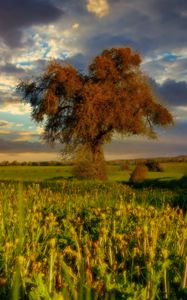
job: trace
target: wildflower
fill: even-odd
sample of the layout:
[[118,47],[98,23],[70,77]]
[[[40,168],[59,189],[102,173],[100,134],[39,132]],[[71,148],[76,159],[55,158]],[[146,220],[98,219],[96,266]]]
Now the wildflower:
[[139,265],[136,265],[135,268],[136,275],[139,277],[141,273],[141,270]]
[[24,256],[20,255],[17,257],[18,262],[20,266],[24,264],[25,259]]
[[149,232],[148,231],[148,226],[146,224],[143,226],[144,232],[145,233]]
[[162,250],[162,255],[165,260],[167,259],[169,255],[169,251],[165,248],[163,249]]
[[51,238],[48,242],[48,243],[51,248],[55,248],[56,244],[56,239],[55,238]]

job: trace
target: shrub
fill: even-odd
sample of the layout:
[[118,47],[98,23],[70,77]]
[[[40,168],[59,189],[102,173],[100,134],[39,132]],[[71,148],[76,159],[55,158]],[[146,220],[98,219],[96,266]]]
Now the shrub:
[[148,160],[145,164],[149,171],[156,172],[162,172],[163,170],[163,169],[158,161],[154,160]]
[[147,174],[148,170],[146,166],[144,165],[137,165],[133,171],[130,177],[129,182],[132,183],[139,183],[143,182]]
[[124,171],[122,170],[126,171],[129,171],[129,164],[126,162],[122,163],[121,164],[121,170]]
[[97,159],[99,160],[93,162],[92,153],[91,153],[88,151],[83,151],[78,155],[78,159],[76,160],[72,171],[75,178],[80,179],[90,179],[95,180],[93,179],[103,180],[107,179],[106,168],[106,164],[104,160],[102,159]]

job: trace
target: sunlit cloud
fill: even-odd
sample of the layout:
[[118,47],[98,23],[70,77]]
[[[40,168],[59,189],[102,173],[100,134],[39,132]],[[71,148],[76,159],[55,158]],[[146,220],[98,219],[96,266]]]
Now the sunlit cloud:
[[36,139],[36,135],[32,133],[29,131],[23,131],[19,132],[16,132],[17,136],[17,137],[10,139],[14,142],[19,141],[32,141]]
[[179,106],[175,108],[175,119],[178,120],[182,120],[187,119],[187,105],[185,106]]
[[30,114],[31,110],[30,106],[28,104],[16,103],[7,103],[7,104],[1,107],[0,105],[0,113],[6,113],[4,112],[14,115],[21,115]]
[[36,129],[36,133],[40,135],[42,135],[44,132],[44,128],[41,126],[37,126]]
[[168,78],[177,81],[181,81],[181,77],[183,81],[187,81],[187,48],[185,52],[184,49],[181,53],[177,52],[164,53],[150,57],[150,56],[145,57],[142,64],[142,69],[146,72],[160,84],[167,80]]
[[3,152],[5,153],[0,153],[0,161],[14,161],[14,160],[22,162],[25,161],[55,161],[60,160],[60,158],[59,154],[58,154],[54,152],[54,153],[43,152],[39,153],[37,151],[35,152],[30,152],[28,151],[24,153],[23,152],[15,153]]
[[17,123],[16,122],[15,127],[23,127],[25,125],[22,123]]
[[13,123],[6,120],[0,120],[0,128],[4,127],[2,128],[6,127],[4,128],[11,127]]
[[87,8],[88,12],[96,14],[99,17],[103,17],[109,14],[109,12],[110,8],[108,3],[107,0],[88,0],[87,3]]
[[15,76],[9,75],[4,75],[6,76],[0,75],[0,91],[6,92],[10,92],[14,89],[15,89],[16,84],[17,82],[17,78],[16,80]]
[[11,131],[9,130],[0,130],[0,134],[1,136],[6,135],[12,134],[11,133]]
[[76,23],[72,25],[72,29],[78,29],[80,26],[80,24],[78,23]]

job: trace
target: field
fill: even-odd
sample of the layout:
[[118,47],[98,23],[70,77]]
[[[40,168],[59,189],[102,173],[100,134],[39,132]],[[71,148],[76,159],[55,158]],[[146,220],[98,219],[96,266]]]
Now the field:
[[7,300],[27,299],[32,300],[83,300],[108,299],[147,300],[169,299],[183,300],[187,299],[187,218],[186,214],[187,204],[187,163],[172,163],[163,164],[164,172],[149,172],[146,180],[142,183],[134,186],[128,184],[129,175],[134,167],[133,164],[128,171],[123,171],[120,165],[108,165],[109,180],[105,182],[81,181],[75,180],[72,176],[70,166],[51,167],[12,166],[0,167],[0,299]]
[[[67,179],[72,177],[71,171],[72,167],[70,166],[0,166],[0,181],[28,181],[32,182],[58,180]],[[183,175],[187,174],[187,162],[169,162],[167,163],[162,163],[161,166],[163,166],[164,172],[149,172],[147,178],[147,179],[154,180],[156,179],[168,181],[176,179],[180,179]],[[107,165],[108,171],[108,176],[109,181],[128,181],[130,174],[135,165],[130,166],[130,170],[126,171],[122,170],[120,164]]]

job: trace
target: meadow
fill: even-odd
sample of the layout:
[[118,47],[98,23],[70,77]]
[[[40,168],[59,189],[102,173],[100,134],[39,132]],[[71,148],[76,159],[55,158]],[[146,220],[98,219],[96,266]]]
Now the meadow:
[[172,162],[163,164],[164,172],[149,172],[145,181],[136,185],[128,184],[130,173],[135,166],[130,166],[130,170],[123,170],[119,164],[108,165],[108,172],[109,178],[106,182],[78,181],[72,177],[71,166],[51,166],[47,167],[17,166],[0,167],[0,299],[7,300],[82,300],[109,299],[145,300],[172,299],[183,300],[187,299],[187,217],[186,213],[187,205],[187,163]]
[[[72,166],[0,166],[0,181],[28,181],[33,182],[57,180],[72,178]],[[158,179],[162,181],[165,180],[165,181],[178,180],[187,173],[187,162],[165,162],[160,165],[163,166],[164,172],[149,172],[147,178],[149,180],[154,180]],[[108,181],[112,181],[119,182],[121,181],[128,182],[130,174],[135,166],[133,164],[129,166],[129,170],[123,170],[120,163],[107,164]]]

